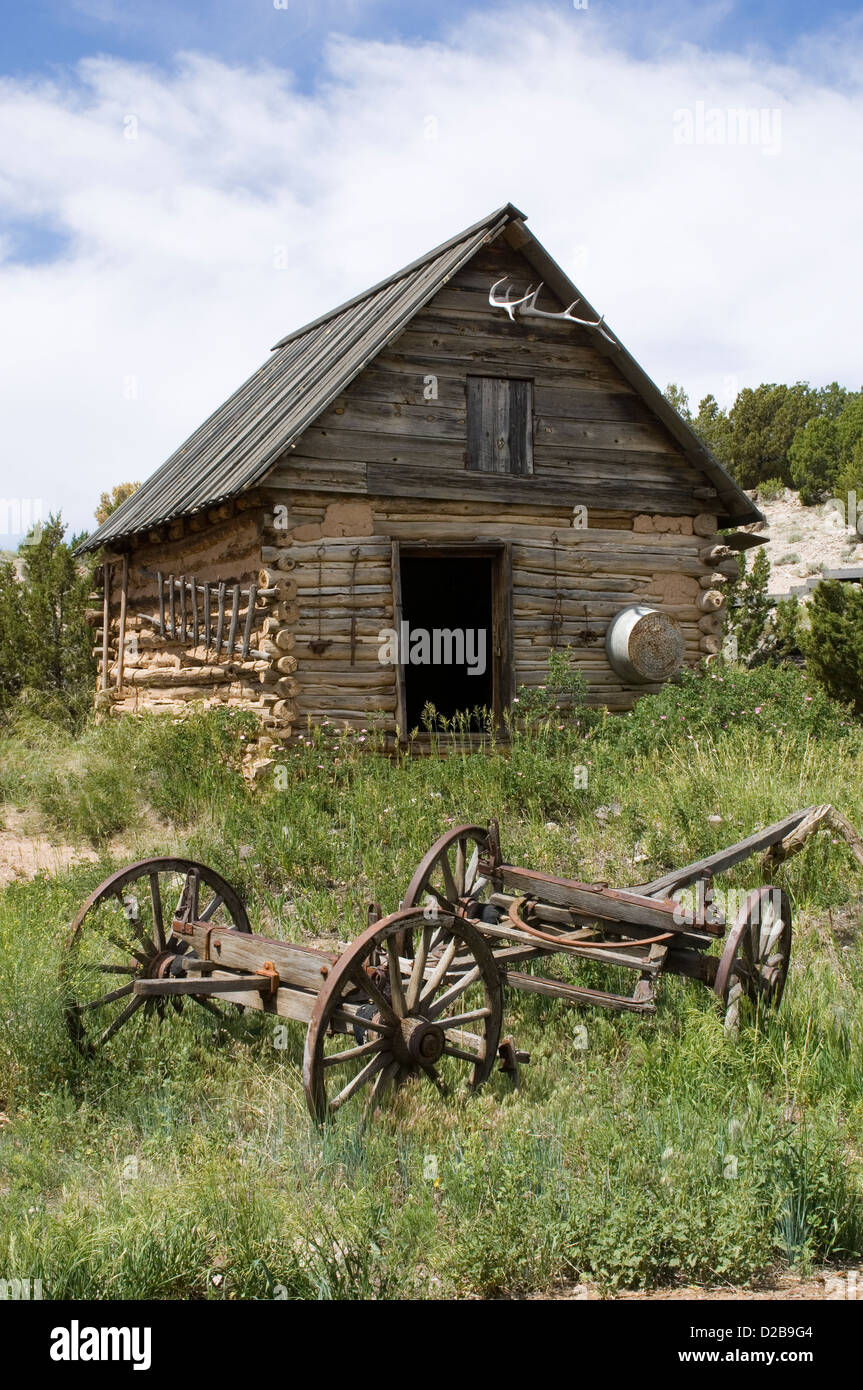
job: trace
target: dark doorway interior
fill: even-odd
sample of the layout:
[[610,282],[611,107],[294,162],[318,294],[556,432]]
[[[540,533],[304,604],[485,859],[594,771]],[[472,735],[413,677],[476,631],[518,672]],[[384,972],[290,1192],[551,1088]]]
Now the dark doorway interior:
[[[494,689],[493,678],[494,658],[492,620],[492,558],[485,556],[427,558],[403,555],[401,561],[402,614],[413,635],[419,628],[433,635],[435,630],[475,634],[472,648],[474,675],[468,662],[416,664],[407,660],[403,651],[407,729],[422,728],[422,712],[425,704],[431,701],[439,715],[450,718],[459,711],[470,711],[481,705],[492,710]],[[484,670],[479,674],[477,656],[483,649],[477,644],[477,633],[484,633]],[[445,652],[447,643],[443,640],[439,651]],[[468,643],[462,654],[467,655],[471,648]],[[454,656],[459,654],[455,645],[451,649]]]

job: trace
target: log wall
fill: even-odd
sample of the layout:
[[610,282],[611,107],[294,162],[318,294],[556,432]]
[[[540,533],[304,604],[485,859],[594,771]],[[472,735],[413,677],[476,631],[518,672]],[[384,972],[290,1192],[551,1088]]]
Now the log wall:
[[[297,618],[296,585],[286,569],[268,569],[263,562],[261,508],[228,504],[204,516],[184,520],[138,544],[129,554],[125,623],[122,618],[122,556],[112,556],[106,665],[103,661],[103,607],[93,609],[94,651],[99,660],[97,707],[117,713],[139,714],[148,711],[180,715],[193,700],[204,707],[222,705],[250,710],[259,717],[261,737],[251,741],[251,750],[265,752],[270,746],[289,737],[296,721],[295,636],[293,628]],[[223,580],[227,585],[224,639],[221,651],[200,632],[198,645],[192,644],[190,615],[185,639],[163,634],[159,628],[158,573],[190,577],[213,586]],[[232,586],[242,586],[233,653],[226,650],[230,618]],[[248,653],[243,657],[241,635],[245,632],[251,585],[258,586],[251,617]],[[126,634],[121,644],[121,625]]]
[[[457,501],[412,502],[395,496],[333,501],[331,493],[273,492],[255,512],[244,512],[204,534],[141,546],[131,553],[122,684],[117,687],[120,599],[117,563],[110,607],[108,689],[97,698],[118,712],[180,712],[191,700],[254,710],[262,723],[260,751],[300,735],[309,719],[396,731],[396,670],[378,660],[382,629],[396,625],[392,541],[420,545],[510,542],[512,550],[513,685],[543,684],[550,650],[567,647],[588,682],[591,702],[622,711],[652,687],[626,688],[607,662],[604,643],[607,625],[620,608],[643,600],[681,622],[688,665],[718,650],[724,613],[723,589],[737,562],[725,555],[712,513],[688,517],[590,511],[586,528],[575,527],[569,508],[488,508]],[[153,627],[158,614],[156,570],[260,586],[247,660],[161,636]],[[97,626],[93,645],[101,653],[102,631]]]
[[591,703],[628,709],[640,693],[659,687],[625,687],[606,659],[604,642],[607,625],[620,608],[642,600],[678,619],[684,632],[687,665],[718,650],[724,607],[723,588],[736,561],[721,560],[722,574],[711,549],[720,544],[714,515],[703,513],[694,518],[591,513],[587,529],[574,528],[568,510],[508,509],[506,514],[456,502],[409,503],[389,496],[335,504],[327,494],[281,493],[278,505],[287,510],[288,528],[265,530],[267,562],[287,566],[297,586],[295,636],[298,717],[395,729],[397,696],[395,670],[379,661],[382,629],[394,626],[392,542],[437,545],[508,541],[512,545],[514,685],[543,684],[550,650],[567,647],[589,682]]

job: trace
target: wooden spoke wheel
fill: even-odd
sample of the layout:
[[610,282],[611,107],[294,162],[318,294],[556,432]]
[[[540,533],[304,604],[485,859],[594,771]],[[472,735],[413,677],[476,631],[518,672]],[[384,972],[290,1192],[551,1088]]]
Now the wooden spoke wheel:
[[475,915],[482,907],[492,889],[490,881],[479,872],[479,861],[491,856],[490,832],[481,826],[466,824],[454,828],[443,835],[433,844],[416,869],[403,900],[403,907],[418,906],[430,901],[446,912]]
[[[248,933],[251,929],[243,903],[234,889],[216,872],[193,861],[175,858],[156,858],[138,862],[108,877],[84,902],[71,928],[62,970],[67,1026],[75,1043],[86,1052],[103,1047],[132,1017],[162,1016],[168,1003],[180,1013],[184,997],[146,997],[133,994],[135,981],[139,979],[169,976],[188,945],[172,932],[172,920],[182,917]],[[225,1007],[210,999],[189,995],[195,1002],[221,1019],[228,1016]]]
[[428,917],[421,908],[412,906],[373,924],[348,948],[331,971],[316,1002],[306,1038],[304,1069],[305,1094],[313,1117],[322,1124],[355,1097],[362,1101],[365,1119],[377,1109],[388,1089],[400,1085],[410,1076],[427,1077],[443,1094],[464,1079],[472,1089],[486,1080],[495,1063],[502,1021],[502,993],[498,970],[489,947],[473,925],[450,912]]
[[787,895],[779,888],[768,886],[754,891],[748,895],[728,934],[717,970],[713,988],[726,1007],[725,1028],[733,1032],[739,1024],[741,998],[746,997],[753,1002],[777,1008],[782,998],[789,965],[792,935],[791,909]]

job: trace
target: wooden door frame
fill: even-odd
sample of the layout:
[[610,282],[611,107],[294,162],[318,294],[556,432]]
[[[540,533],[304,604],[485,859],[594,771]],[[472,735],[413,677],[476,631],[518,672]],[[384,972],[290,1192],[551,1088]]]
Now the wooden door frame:
[[[392,540],[392,579],[394,620],[396,631],[400,635],[403,610],[401,562],[403,556],[410,558],[488,558],[492,559],[491,630],[493,716],[497,731],[504,732],[504,712],[511,707],[515,692],[513,641],[513,574],[511,541],[490,540],[450,541]],[[396,667],[396,719],[401,740],[407,741],[405,668],[401,662]]]

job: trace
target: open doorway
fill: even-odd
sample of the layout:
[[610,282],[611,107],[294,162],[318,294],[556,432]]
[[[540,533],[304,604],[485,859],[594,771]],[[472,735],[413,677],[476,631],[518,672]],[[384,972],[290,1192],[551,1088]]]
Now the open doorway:
[[400,554],[401,614],[400,649],[406,729],[421,728],[424,705],[431,703],[438,714],[450,719],[455,715],[482,707],[496,712],[498,701],[495,686],[496,651],[494,611],[497,557],[489,553],[451,553],[443,554]]

